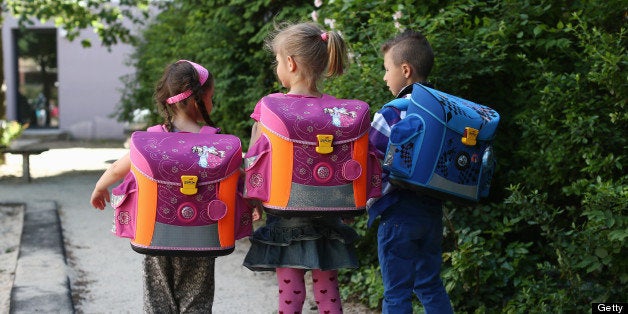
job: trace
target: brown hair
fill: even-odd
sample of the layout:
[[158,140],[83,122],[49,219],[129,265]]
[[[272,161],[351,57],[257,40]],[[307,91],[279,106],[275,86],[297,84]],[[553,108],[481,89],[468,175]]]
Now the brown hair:
[[[206,124],[212,126],[214,125],[210,118],[204,103],[203,96],[213,88],[214,81],[213,76],[209,70],[207,79],[202,86],[199,81],[199,74],[195,68],[188,62],[176,62],[167,66],[163,75],[156,85],[154,95],[160,114],[164,119],[164,123],[169,131],[173,131],[174,127],[172,123],[173,118],[178,110],[185,110],[185,107],[191,105],[189,100],[193,99],[197,109],[201,114]],[[172,104],[165,102],[168,98],[186,91],[186,90],[192,90],[191,96],[179,102]]]
[[343,74],[345,69],[348,64],[347,49],[345,42],[341,36],[335,31],[325,31],[319,24],[310,22],[290,25],[284,24],[276,26],[276,32],[268,37],[266,41],[266,46],[275,54],[281,54],[285,56],[291,56],[300,67],[305,75],[309,86],[316,86],[323,76],[330,77]]
[[408,63],[412,68],[415,73],[423,79],[426,80],[430,73],[434,62],[434,55],[431,47],[426,37],[418,31],[407,30],[386,42],[380,47],[383,54],[390,52],[392,57],[392,61],[397,65],[404,63]]

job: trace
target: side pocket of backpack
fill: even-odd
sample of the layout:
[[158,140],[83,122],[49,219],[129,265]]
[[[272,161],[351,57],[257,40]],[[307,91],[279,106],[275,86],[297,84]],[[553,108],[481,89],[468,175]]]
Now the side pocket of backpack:
[[271,144],[266,135],[262,134],[262,135],[247,152],[244,157],[245,182],[244,183],[244,198],[257,199],[263,201],[268,201],[270,194],[271,154]]
[[373,198],[377,198],[381,196],[382,188],[382,167],[380,162],[376,155],[374,146],[369,142],[369,151],[367,159],[367,176],[368,180],[367,185],[367,199]]
[[243,197],[241,193],[237,193],[236,198],[235,226],[235,240],[238,240],[247,237],[251,235],[253,231],[252,216],[252,208],[247,201]]
[[121,184],[112,189],[111,196],[111,204],[114,209],[114,220],[112,228],[112,233],[119,237],[135,239],[137,208],[137,184],[134,176],[132,172],[128,173]]
[[418,162],[418,157],[422,144],[424,133],[424,123],[422,117],[412,114],[407,116],[392,127],[386,154],[384,158],[383,167],[391,172],[391,175],[407,178],[411,177]]

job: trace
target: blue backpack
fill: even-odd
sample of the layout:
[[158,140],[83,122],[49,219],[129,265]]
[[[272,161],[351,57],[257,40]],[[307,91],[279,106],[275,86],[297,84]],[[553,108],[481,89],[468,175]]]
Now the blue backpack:
[[390,173],[390,183],[407,189],[419,191],[437,198],[465,203],[473,203],[488,195],[495,164],[492,143],[499,120],[499,114],[491,108],[415,83],[410,97],[395,100],[384,105],[407,111],[407,115],[392,128],[389,142],[383,165]]

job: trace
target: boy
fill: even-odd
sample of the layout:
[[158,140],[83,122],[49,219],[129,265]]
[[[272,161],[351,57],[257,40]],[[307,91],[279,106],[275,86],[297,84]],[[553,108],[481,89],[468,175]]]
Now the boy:
[[[381,216],[378,232],[378,255],[384,286],[383,313],[412,313],[412,293],[414,292],[422,303],[427,313],[453,313],[449,297],[440,278],[440,269],[442,261],[442,201],[397,187],[391,186],[384,173],[383,197],[374,201],[369,208],[369,227],[377,216]],[[420,32],[406,31],[382,45],[381,50],[384,55],[385,74],[383,78],[393,95],[400,99],[409,100],[413,83],[420,83],[428,86],[427,79],[433,64],[434,56],[428,41]],[[374,115],[369,140],[377,148],[378,158],[383,159],[386,150],[391,127],[405,117],[407,111],[385,106]]]

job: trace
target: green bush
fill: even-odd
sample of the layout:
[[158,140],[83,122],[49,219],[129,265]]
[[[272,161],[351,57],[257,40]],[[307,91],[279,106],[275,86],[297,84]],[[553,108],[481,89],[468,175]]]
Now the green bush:
[[[625,225],[626,205],[626,126],[627,73],[625,5],[618,1],[464,1],[430,2],[416,6],[411,2],[342,1],[326,3],[321,9],[321,17],[329,19],[349,38],[358,64],[370,64],[351,71],[353,77],[334,86],[338,93],[352,94],[359,98],[372,100],[373,111],[390,97],[380,90],[382,71],[371,71],[381,66],[381,57],[377,52],[378,45],[395,33],[395,21],[403,28],[413,28],[425,32],[435,51],[436,63],[431,78],[438,88],[493,107],[502,115],[495,144],[498,166],[489,199],[475,207],[462,207],[448,204],[443,277],[457,312],[505,312],[588,311],[592,302],[619,302],[625,294],[626,270],[624,239],[628,233]],[[376,261],[359,274],[354,273],[344,291],[371,304],[360,292],[373,289],[379,282],[367,277]]]

